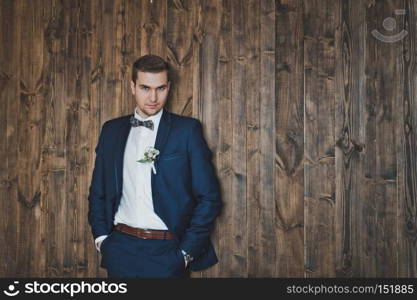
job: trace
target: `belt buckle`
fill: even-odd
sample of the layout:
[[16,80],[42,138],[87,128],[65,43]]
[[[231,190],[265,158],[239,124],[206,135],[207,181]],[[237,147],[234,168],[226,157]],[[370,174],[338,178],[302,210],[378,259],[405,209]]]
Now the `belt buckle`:
[[[152,234],[152,232],[148,229],[143,229],[144,233],[147,234]],[[144,239],[148,239],[145,235],[143,238]]]

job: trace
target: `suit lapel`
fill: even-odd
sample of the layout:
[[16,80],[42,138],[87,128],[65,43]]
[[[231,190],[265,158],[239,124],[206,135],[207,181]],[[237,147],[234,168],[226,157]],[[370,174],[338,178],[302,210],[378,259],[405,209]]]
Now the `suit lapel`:
[[159,125],[155,143],[154,148],[158,150],[159,150],[159,154],[156,158],[154,165],[156,170],[156,174],[155,175],[152,171],[151,174],[151,179],[152,195],[154,202],[154,208],[156,204],[157,204],[155,190],[156,192],[155,185],[155,177],[158,176],[158,173],[160,157],[163,152],[171,126],[171,116],[169,112],[167,110],[163,109],[163,111]]
[[159,160],[159,158],[162,153],[169,133],[171,125],[171,116],[169,112],[167,110],[163,109],[163,111],[159,125],[155,143],[154,148],[160,151],[160,153],[157,157],[156,161],[155,162],[156,164]]
[[116,192],[118,196],[117,199],[119,201],[122,194],[123,167],[124,154],[128,136],[131,128],[130,119],[133,114],[128,116],[123,121],[120,130],[119,140],[118,140],[114,165]]
[[168,111],[164,109],[161,118],[159,125],[155,143],[154,148],[160,151],[159,155],[156,158],[154,165],[156,169],[156,175],[151,170],[151,182],[152,198],[154,210],[157,215],[163,220],[166,225],[171,230],[168,220],[164,216],[161,212],[160,205],[161,201],[158,200],[159,195],[157,193],[158,190],[156,182],[156,178],[160,175],[159,170],[159,165],[160,157],[163,153],[165,146],[171,127],[171,115]]

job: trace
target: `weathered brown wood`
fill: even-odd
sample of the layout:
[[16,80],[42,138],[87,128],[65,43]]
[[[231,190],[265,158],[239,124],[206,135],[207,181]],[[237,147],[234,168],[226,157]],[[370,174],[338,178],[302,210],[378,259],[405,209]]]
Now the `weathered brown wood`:
[[[130,91],[130,65],[142,54],[153,53],[169,59],[177,73],[168,107],[174,112],[201,119],[219,178],[224,206],[211,236],[221,262],[206,271],[193,273],[195,277],[417,277],[416,135],[417,113],[415,62],[416,19],[417,5],[411,0],[368,0],[346,1],[322,0],[152,0],[33,0],[2,0],[0,4],[0,129],[0,216],[0,275],[14,277],[105,277],[106,273],[99,265],[100,254],[96,252],[87,219],[87,196],[95,157],[94,151],[102,124],[109,119],[132,113],[135,103]],[[398,42],[387,43],[373,37],[373,28],[388,37],[407,29],[407,35]]]
[[[63,245],[64,253],[62,269],[62,274],[66,277],[76,277],[76,255],[77,247],[76,242],[77,236],[76,229],[78,224],[77,211],[76,206],[81,199],[77,198],[78,191],[77,176],[78,163],[77,150],[80,142],[79,129],[80,123],[79,114],[81,102],[80,88],[81,78],[81,70],[79,28],[79,21],[80,7],[78,2],[63,2],[63,8],[65,17],[64,26],[64,35],[66,36],[67,44],[64,65],[64,74],[72,74],[72,76],[65,76],[64,81],[64,85],[66,88],[66,101],[65,138],[66,149],[65,182],[68,191],[65,198],[65,202],[62,203],[67,216],[64,221],[61,234],[64,236]],[[110,103],[104,107],[116,110],[115,105]],[[110,86],[106,86],[106,90],[112,95],[113,91]],[[107,17],[108,11],[106,11],[103,16]],[[106,55],[106,46],[103,54]],[[109,19],[108,23],[112,23]],[[111,61],[109,57],[106,58]],[[105,68],[105,75],[107,70]]]
[[[276,52],[275,35],[275,18],[276,12],[275,1],[259,1],[259,6],[249,7],[249,11],[253,11],[257,13],[254,23],[249,25],[253,30],[251,39],[258,42],[252,45],[248,43],[248,48],[253,50],[247,54],[251,69],[247,78],[249,85],[247,102],[248,114],[247,128],[248,132],[248,149],[247,153],[248,169],[248,184],[252,188],[248,190],[248,228],[250,244],[248,265],[250,277],[276,277],[276,254],[277,248],[276,229],[276,196],[274,187],[275,181],[275,156],[276,152],[275,143],[275,56]],[[259,23],[258,27],[253,24]],[[257,70],[259,64],[259,75]]]
[[[363,125],[366,131],[365,144],[365,163],[361,186],[363,193],[363,218],[361,238],[364,242],[360,259],[360,272],[361,276],[385,277],[389,274],[397,275],[396,265],[397,257],[397,206],[396,202],[397,192],[397,165],[396,160],[395,111],[401,102],[401,85],[399,81],[400,66],[397,62],[398,53],[402,48],[400,43],[386,43],[369,35],[366,43],[365,70],[366,80],[365,121]],[[374,28],[382,32],[382,25],[386,18],[392,15],[395,10],[403,5],[403,1],[386,1],[380,2],[368,1],[367,6],[366,22],[368,28]],[[401,17],[396,17],[400,28],[402,28],[400,20]],[[385,57],[382,64],[380,57]]]
[[[10,82],[10,78],[5,71],[3,67],[5,63],[3,60],[6,56],[5,46],[0,49],[0,102],[5,104],[1,106],[0,115],[0,132],[0,136],[7,137],[7,101],[4,97],[5,91],[5,86]],[[7,140],[0,145],[0,160],[2,163],[0,170],[0,211],[7,211],[7,181],[8,183],[7,174],[7,157],[8,153],[7,144]],[[7,245],[7,237],[5,233],[7,232],[7,218],[3,218],[0,222],[0,232],[4,233],[0,237],[0,244]],[[7,262],[9,261],[4,258],[0,264],[0,274],[5,274],[7,270]],[[8,257],[8,251],[9,246],[4,246],[0,248],[0,257]],[[0,27],[4,27],[6,18],[2,17],[4,12],[0,8],[0,17],[1,23]],[[1,33],[0,41],[3,45],[5,42],[5,34]]]
[[[17,3],[20,13],[25,16],[25,21],[20,24],[22,46],[20,60],[19,97],[15,100],[19,101],[19,112],[15,115],[19,124],[17,132],[18,145],[17,182],[17,198],[19,202],[16,219],[21,221],[17,224],[18,231],[17,268],[18,276],[34,276],[36,271],[40,269],[45,263],[45,242],[45,232],[42,212],[41,167],[42,169],[41,147],[43,143],[44,119],[43,113],[45,104],[42,94],[45,88],[44,63],[44,28],[47,24],[42,21],[50,16],[44,15],[44,11],[36,8],[41,5],[40,1],[22,1]],[[33,260],[31,254],[38,257]]]
[[170,26],[167,26],[166,45],[166,52],[167,58],[173,70],[174,75],[172,88],[169,95],[178,101],[169,101],[167,106],[172,112],[188,116],[192,116],[193,94],[194,80],[193,67],[198,58],[199,50],[199,42],[197,38],[199,28],[198,27],[199,12],[201,10],[199,1],[191,0],[183,0],[179,1],[168,1],[167,14],[167,22]]
[[304,171],[305,177],[305,251],[306,277],[331,277],[335,276],[335,188],[334,178],[335,174],[334,123],[335,115],[334,111],[335,75],[335,35],[339,20],[338,13],[339,1],[304,1],[304,52],[305,106],[304,117],[305,167]]
[[166,58],[167,51],[166,47],[167,29],[167,0],[156,0],[150,1],[142,0],[140,1],[136,1],[140,3],[140,10],[137,12],[141,14],[135,15],[141,19],[139,24],[140,36],[140,46],[140,55],[151,54],[155,54]]
[[[78,144],[75,149],[76,161],[74,173],[76,177],[75,181],[76,187],[74,191],[76,194],[76,201],[74,206],[75,232],[74,242],[75,254],[75,260],[74,277],[88,277],[88,254],[91,250],[91,244],[84,242],[90,240],[91,233],[85,229],[89,227],[87,219],[88,202],[82,200],[87,199],[88,195],[89,183],[83,178],[87,178],[89,165],[90,154],[94,148],[90,144],[90,140],[92,140],[91,131],[84,128],[92,128],[93,118],[91,108],[90,81],[91,83],[90,75],[93,67],[91,54],[92,38],[92,20],[91,15],[94,2],[90,1],[80,2],[78,10],[79,25],[81,29],[78,33],[78,67],[77,98],[79,102],[78,113],[78,125],[76,129],[78,132],[73,142]],[[123,70],[122,65],[126,64],[123,49],[123,42],[125,26],[122,26],[122,38],[119,40],[121,56],[120,63],[120,76],[122,77],[119,85],[120,103],[122,103],[126,89],[124,89],[126,74]],[[124,21],[124,9],[120,14]],[[126,4],[125,2],[123,8]]]
[[[241,106],[246,105],[246,163],[247,168],[246,193],[247,197],[246,202],[247,243],[248,243],[245,260],[248,277],[269,276],[275,265],[270,263],[265,264],[265,260],[274,261],[273,254],[275,240],[271,235],[271,231],[265,232],[266,227],[261,225],[268,223],[269,228],[273,228],[274,220],[267,215],[272,211],[267,207],[274,204],[273,197],[262,198],[263,193],[261,188],[265,188],[264,171],[260,169],[265,167],[264,162],[268,155],[267,151],[274,152],[264,148],[274,140],[272,138],[265,143],[263,132],[270,133],[267,127],[265,131],[261,126],[266,124],[271,120],[267,116],[265,120],[261,121],[261,105],[265,103],[272,104],[275,99],[270,93],[269,85],[264,88],[267,95],[263,95],[259,89],[262,85],[261,81],[266,79],[275,80],[273,74],[268,74],[274,67],[273,61],[269,66],[269,70],[265,70],[265,64],[261,64],[263,56],[261,47],[266,46],[265,41],[260,39],[266,35],[261,36],[263,28],[260,24],[272,26],[269,17],[261,23],[262,17],[264,17],[260,1],[251,1],[244,4],[245,9],[241,18],[248,21],[243,25],[243,41],[241,46],[246,51],[237,53],[239,62],[245,66],[245,73],[246,89],[242,91],[245,99]],[[270,28],[273,34],[269,42],[274,43],[274,28]],[[272,171],[273,165],[269,162],[267,166],[267,171]],[[272,241],[272,246],[265,256],[265,249],[270,246]],[[268,193],[273,195],[273,189],[267,189]],[[258,223],[260,218],[264,218],[265,222]],[[239,97],[232,100],[239,101]],[[270,54],[273,54],[274,46]],[[266,179],[272,179],[271,175]],[[268,201],[270,205],[265,205]]]
[[[210,1],[204,0],[200,4],[195,13],[193,35],[194,44],[192,66],[187,66],[191,71],[192,78],[195,82],[193,88],[193,98],[187,107],[193,115],[203,121],[205,136],[213,154],[213,162],[218,165],[219,141],[220,127],[222,124],[219,117],[220,90],[221,86],[218,81],[218,76],[220,60],[219,56],[220,48],[221,24],[222,4],[221,0]],[[221,265],[215,265],[214,267],[194,275],[194,277],[212,277],[219,273]],[[217,230],[221,230],[221,222],[217,222],[213,231],[212,240],[216,247],[220,247],[218,240],[219,235]],[[195,64],[199,66],[194,68]],[[221,170],[217,169],[219,174]],[[183,74],[187,73],[183,71]]]
[[[201,100],[192,105],[196,117],[202,108],[207,135],[217,150],[213,157],[217,167],[224,208],[221,215],[215,225],[213,241],[218,252],[219,259],[223,262],[204,272],[203,277],[227,277],[229,273],[229,268],[232,258],[225,250],[230,248],[234,241],[226,237],[233,234],[230,222],[232,210],[228,208],[231,202],[232,178],[232,154],[231,150],[232,138],[232,121],[230,117],[232,112],[231,82],[224,84],[224,78],[231,78],[232,66],[231,31],[232,26],[231,15],[232,0],[219,0],[215,1],[203,1],[200,24],[205,27],[198,31],[198,35],[201,45],[200,50],[203,70],[198,66],[198,70],[202,78],[201,89],[197,92],[207,96],[200,96]],[[210,84],[205,80],[213,80]],[[212,122],[208,121],[210,116]]]
[[248,201],[247,194],[247,163],[246,159],[247,151],[247,107],[248,77],[251,64],[249,59],[251,54],[251,50],[248,46],[246,36],[248,28],[246,27],[247,17],[253,13],[249,11],[249,3],[254,3],[251,1],[241,1],[232,3],[231,12],[232,31],[231,36],[232,66],[232,75],[234,79],[231,84],[231,123],[232,137],[231,146],[232,166],[231,170],[232,182],[229,208],[233,221],[230,225],[231,234],[229,236],[230,242],[228,268],[228,275],[231,277],[238,277],[247,272],[247,249],[248,245],[247,218],[247,205]]
[[140,31],[142,18],[141,15],[142,12],[141,7],[141,1],[130,0],[124,2],[123,17],[121,21],[124,29],[123,32],[122,42],[120,51],[122,56],[121,75],[122,89],[121,104],[123,115],[132,113],[133,109],[136,105],[134,99],[131,95],[130,83],[131,79],[131,65],[137,58],[141,56],[140,39]]
[[362,243],[361,236],[361,211],[364,198],[360,192],[361,179],[357,175],[363,173],[363,151],[365,143],[365,138],[363,125],[365,108],[364,101],[365,88],[364,81],[364,55],[365,47],[364,43],[366,35],[365,28],[365,14],[364,3],[359,0],[356,6],[349,2],[341,2],[341,26],[336,36],[336,61],[337,65],[336,80],[337,85],[335,102],[336,110],[335,127],[336,149],[336,218],[335,222],[336,232],[336,276],[341,277],[360,276],[352,273],[358,270],[359,260],[358,246]]
[[101,32],[99,32],[100,56],[102,64],[103,80],[102,78],[101,85],[102,93],[107,94],[100,100],[110,99],[104,103],[102,101],[101,112],[102,120],[107,120],[116,115],[121,115],[120,99],[121,83],[121,47],[121,35],[120,13],[123,8],[124,1],[120,0],[111,1],[107,0],[102,2],[100,20],[100,26]]
[[64,275],[63,265],[64,261],[64,247],[66,240],[66,236],[62,233],[62,229],[63,220],[66,220],[66,208],[63,200],[66,199],[66,190],[58,188],[59,187],[65,186],[65,169],[49,169],[46,180],[46,185],[50,187],[47,194],[45,196],[45,207],[47,214],[47,220],[48,228],[47,233],[48,233],[46,253],[48,259],[45,268],[45,277],[63,277]]
[[[106,94],[102,87],[103,85],[104,77],[103,70],[105,62],[102,57],[102,25],[101,2],[94,1],[91,13],[91,65],[90,78],[89,93],[91,101],[91,116],[92,120],[91,125],[91,137],[89,141],[90,156],[88,165],[89,171],[87,175],[89,179],[91,178],[94,165],[94,151],[97,144],[101,126],[106,121],[103,117],[101,112]],[[94,249],[88,248],[89,250],[87,255],[88,263],[88,275],[92,277],[99,276],[103,277],[106,275],[104,270],[99,267],[99,263],[100,255]],[[93,237],[90,235],[85,242],[88,247],[94,245]],[[91,231],[85,230],[89,233]]]
[[21,34],[18,2],[12,0],[8,1],[3,1],[0,3],[1,21],[1,44],[9,47],[1,47],[0,52],[0,77],[1,86],[0,95],[1,117],[0,121],[2,125],[1,134],[2,141],[1,156],[1,177],[0,181],[1,221],[2,239],[4,242],[1,247],[4,259],[1,260],[0,273],[3,276],[7,274],[18,274],[17,268],[18,260],[17,254],[18,238],[16,222],[17,218],[17,211],[19,204],[17,200],[17,163],[18,151],[16,151],[18,146],[17,133],[17,119],[16,117],[19,113],[19,98],[20,56]]
[[275,141],[276,147],[274,161],[275,168],[276,234],[277,249],[276,254],[276,277],[304,277],[304,162],[303,158],[304,152],[304,94],[303,65],[303,1],[288,0],[279,2],[276,7],[276,59],[275,63],[276,77],[275,130]]
[[417,92],[415,84],[416,80],[416,58],[415,60],[417,34],[416,29],[416,23],[417,3],[414,1],[405,1],[404,9],[406,9],[407,14],[404,18],[404,28],[408,33],[404,40],[402,52],[403,70],[402,68],[403,86],[404,89],[402,102],[399,103],[396,118],[398,120],[396,128],[396,148],[398,177],[397,184],[398,206],[398,277],[406,277],[413,278],[417,277],[417,247],[416,243],[417,237],[417,138]]

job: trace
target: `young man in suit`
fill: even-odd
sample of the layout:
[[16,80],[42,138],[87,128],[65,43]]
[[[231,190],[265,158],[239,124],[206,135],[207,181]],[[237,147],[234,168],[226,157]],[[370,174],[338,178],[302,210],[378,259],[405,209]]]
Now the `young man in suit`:
[[102,253],[101,266],[107,269],[108,277],[148,277],[181,278],[186,276],[188,268],[194,271],[205,269],[218,261],[210,239],[210,234],[214,221],[222,206],[220,198],[219,186],[211,160],[212,154],[203,137],[201,123],[196,119],[171,113],[164,109],[171,84],[169,77],[169,64],[156,55],[147,55],[140,58],[133,64],[132,71],[131,91],[136,101],[136,106],[133,114],[110,120],[103,124],[96,150],[96,159],[89,194],[89,211],[88,216],[97,250]]

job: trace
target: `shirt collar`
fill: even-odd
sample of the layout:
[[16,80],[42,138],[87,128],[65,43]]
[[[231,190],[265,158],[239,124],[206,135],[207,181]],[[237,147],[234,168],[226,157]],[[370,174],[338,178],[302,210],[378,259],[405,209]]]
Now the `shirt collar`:
[[154,124],[154,128],[157,128],[159,124],[163,111],[164,108],[161,109],[157,114],[150,116],[146,118],[141,117],[137,112],[135,106],[134,113],[134,117],[139,120],[143,121],[148,120],[152,120]]

